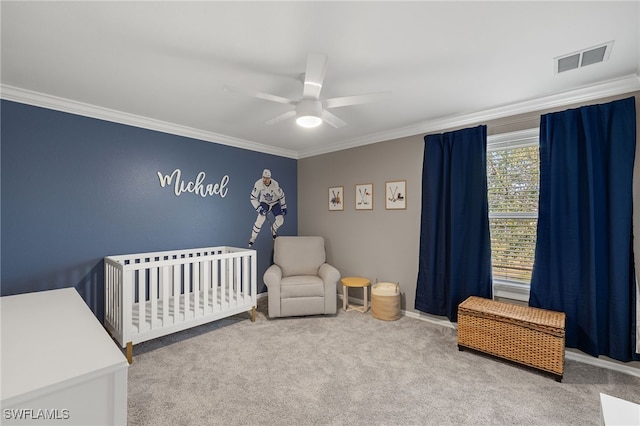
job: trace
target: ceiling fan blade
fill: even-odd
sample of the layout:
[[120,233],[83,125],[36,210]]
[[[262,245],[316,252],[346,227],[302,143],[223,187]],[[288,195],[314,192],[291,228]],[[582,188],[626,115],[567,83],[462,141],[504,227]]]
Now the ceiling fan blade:
[[313,99],[318,100],[326,72],[327,64],[327,56],[323,54],[312,53],[308,55],[305,74],[303,94],[303,98],[308,99]]
[[340,128],[345,126],[348,124],[335,115],[325,110],[323,110],[322,115],[322,119],[327,123],[336,128]]
[[285,120],[296,115],[296,111],[292,110],[287,112],[267,121],[266,122],[267,125],[272,125],[276,124],[281,121]]
[[354,105],[369,103],[379,101],[386,97],[391,92],[375,92],[377,93],[366,94],[333,98],[325,100],[324,103],[325,108],[335,108],[347,106]]
[[227,85],[224,85],[223,88],[226,91],[234,92],[270,101],[286,104],[294,105],[298,102],[291,99],[278,96],[266,93],[249,90]]

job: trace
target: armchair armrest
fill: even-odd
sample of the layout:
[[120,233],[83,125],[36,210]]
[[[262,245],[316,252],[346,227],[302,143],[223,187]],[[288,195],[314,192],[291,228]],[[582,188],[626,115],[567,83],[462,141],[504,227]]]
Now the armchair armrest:
[[324,281],[325,299],[325,314],[335,314],[337,310],[337,283],[341,276],[339,271],[334,267],[326,263],[325,263],[318,269],[318,276]]
[[275,287],[279,287],[282,277],[282,270],[277,264],[273,264],[264,272],[263,279],[267,287],[271,290]]
[[277,317],[281,316],[280,301],[280,285],[282,277],[282,269],[277,265],[273,263],[265,272],[263,276],[264,283],[268,288],[268,303],[269,315],[273,317]]
[[337,285],[337,283],[340,278],[340,272],[334,267],[324,262],[320,267],[318,271],[318,276],[326,283],[333,283]]

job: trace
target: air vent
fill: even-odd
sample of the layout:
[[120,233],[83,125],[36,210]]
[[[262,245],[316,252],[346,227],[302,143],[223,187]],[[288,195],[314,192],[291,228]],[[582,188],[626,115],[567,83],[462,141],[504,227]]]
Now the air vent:
[[584,51],[575,52],[555,58],[555,69],[556,73],[559,73],[608,60],[613,43],[611,40],[610,42],[583,50]]

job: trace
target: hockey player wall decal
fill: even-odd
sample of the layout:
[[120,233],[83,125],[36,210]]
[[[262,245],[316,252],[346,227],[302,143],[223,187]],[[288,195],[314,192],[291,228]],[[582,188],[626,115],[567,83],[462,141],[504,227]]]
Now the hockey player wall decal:
[[[285,197],[285,193],[276,180],[272,179],[270,169],[264,169],[261,179],[256,181],[250,196],[250,202],[258,214],[254,224],[249,242],[249,247],[252,247],[266,219],[270,225],[271,233],[274,240],[277,236],[277,230],[284,224],[284,217],[287,213],[287,207]],[[268,217],[268,213],[272,213],[275,218],[272,224]]]

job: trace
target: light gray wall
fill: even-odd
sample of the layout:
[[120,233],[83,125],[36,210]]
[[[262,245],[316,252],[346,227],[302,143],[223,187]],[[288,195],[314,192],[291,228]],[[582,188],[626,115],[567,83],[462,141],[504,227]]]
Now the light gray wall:
[[[298,163],[298,235],[323,235],[326,240],[328,261],[338,268],[343,276],[357,275],[369,278],[373,282],[377,281],[399,282],[402,294],[402,309],[422,316],[426,315],[414,309],[418,264],[421,192],[424,135],[418,135],[301,159]],[[472,127],[478,124],[487,124],[489,135],[539,127],[540,114],[600,103],[636,95],[636,109],[640,113],[640,91],[619,96],[577,104],[465,126]],[[384,197],[385,181],[407,180],[407,210],[385,210]],[[355,185],[361,183],[374,183],[374,209],[370,211],[355,210]],[[328,211],[328,187],[343,186],[345,191],[345,211]],[[636,203],[640,202],[640,186],[636,173],[634,196]],[[636,257],[640,257],[640,238],[636,238],[634,245]],[[640,226],[640,211],[634,212],[634,225]],[[351,290],[349,296],[361,298],[361,294]],[[640,148],[635,152],[640,158]],[[635,161],[638,168],[640,161]],[[640,118],[638,122],[640,133]]]
[[[343,276],[360,276],[368,278],[373,282],[399,282],[402,293],[402,309],[413,309],[418,263],[420,219],[420,200],[423,147],[424,142],[421,135],[359,147],[299,160],[298,165],[299,210],[298,229],[300,235],[320,235],[325,237],[329,262],[338,268]],[[385,210],[385,182],[406,180],[406,210]],[[356,197],[355,184],[373,183],[373,210],[355,210]],[[344,186],[344,211],[328,211],[329,187]],[[361,298],[362,290],[350,290],[350,296]]]

